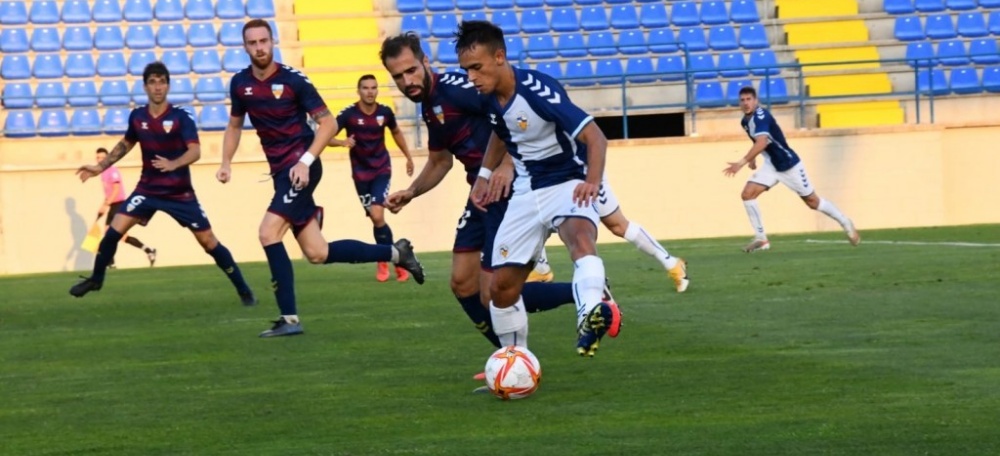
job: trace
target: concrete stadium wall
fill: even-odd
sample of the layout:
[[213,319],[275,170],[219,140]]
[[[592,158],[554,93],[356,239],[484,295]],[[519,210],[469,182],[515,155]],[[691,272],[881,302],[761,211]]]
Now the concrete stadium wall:
[[[1000,134],[998,126],[958,128],[908,126],[865,130],[789,131],[791,145],[802,155],[816,189],[854,219],[859,229],[993,223],[1000,223],[999,179],[1000,157],[990,145]],[[72,171],[92,159],[97,146],[112,147],[117,137],[78,138],[15,140],[7,138],[0,142],[0,275],[90,269],[94,256],[79,249],[102,198],[99,180],[81,184]],[[751,144],[744,136],[722,136],[614,142],[610,147],[607,173],[628,217],[639,222],[661,240],[724,236],[751,236],[739,193],[749,173],[745,170],[737,178],[727,179],[721,173],[726,161],[737,160]],[[271,185],[255,134],[246,132],[238,155],[232,183],[221,185],[213,178],[220,158],[221,134],[203,134],[203,159],[192,168],[196,190],[219,239],[232,250],[237,261],[264,261],[264,254],[257,241],[256,230],[271,195]],[[419,252],[449,250],[467,190],[459,163],[441,186],[388,219],[396,236],[412,239]],[[355,196],[345,153],[330,148],[323,158],[326,173],[315,197],[326,209],[325,235],[330,239],[352,238],[371,241],[371,228]],[[137,227],[130,233],[159,250],[158,266],[212,263],[189,233],[161,213],[146,227]],[[805,232],[839,230],[835,222],[807,209],[793,193],[782,188],[761,197],[764,224],[770,233]],[[145,256],[132,247],[121,245],[117,257],[118,267],[146,267]],[[129,191],[139,177],[138,147],[120,165]],[[394,158],[393,190],[404,188],[411,180],[402,172],[404,161]],[[622,241],[602,230],[600,242]],[[289,251],[298,256],[298,248],[288,236]],[[422,155],[416,159],[418,173],[426,160]],[[734,252],[743,242],[734,240]]]

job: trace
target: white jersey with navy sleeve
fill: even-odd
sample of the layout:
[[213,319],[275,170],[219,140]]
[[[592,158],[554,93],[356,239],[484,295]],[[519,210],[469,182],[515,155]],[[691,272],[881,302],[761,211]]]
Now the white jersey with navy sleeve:
[[800,162],[800,158],[788,145],[781,129],[770,112],[762,107],[758,107],[756,111],[750,115],[745,115],[740,123],[752,141],[759,136],[766,136],[769,140],[768,145],[765,149],[765,159],[771,163],[777,171],[787,171]]
[[553,186],[569,181],[586,178],[586,163],[581,157],[586,157],[586,145],[576,140],[577,136],[593,118],[571,102],[563,87],[553,78],[538,71],[513,68],[516,84],[515,95],[502,107],[494,96],[490,97],[490,121],[498,137],[505,142],[508,151],[513,157],[517,174],[513,187],[516,194]]

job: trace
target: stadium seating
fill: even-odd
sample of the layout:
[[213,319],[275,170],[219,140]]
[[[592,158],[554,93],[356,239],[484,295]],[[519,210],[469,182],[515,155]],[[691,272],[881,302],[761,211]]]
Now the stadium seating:
[[0,50],[4,53],[12,53],[27,52],[30,48],[27,32],[25,28],[8,27],[0,31]]
[[588,53],[582,33],[566,33],[558,36],[557,41],[557,51],[560,56],[566,58],[570,58],[585,57]]
[[640,9],[640,26],[647,28],[658,28],[668,26],[669,21],[665,5],[661,3],[649,3],[641,6]]
[[695,71],[692,76],[696,79],[715,79],[718,75],[713,58],[711,54],[689,54],[689,64],[690,70]]
[[695,94],[695,104],[702,107],[720,107],[726,105],[725,95],[720,82],[714,81],[700,82],[696,85]]
[[526,33],[540,33],[547,32],[550,30],[548,21],[544,10],[540,8],[536,8],[534,9],[521,11],[521,30]]
[[103,26],[96,29],[93,42],[94,48],[104,51],[107,50],[115,51],[123,49],[125,46],[125,41],[120,27],[114,26]]
[[[32,75],[37,78],[42,79],[47,79],[60,78],[64,75],[62,63],[58,54],[44,54],[36,56],[32,69]],[[11,57],[15,56],[7,56]]]
[[938,43],[937,53],[936,55],[939,62],[944,65],[951,66],[967,65],[969,62],[968,54],[965,48],[964,42],[960,40],[946,40]]
[[[644,34],[641,30],[631,30],[619,33],[617,44],[618,49],[622,54],[631,55],[645,54],[648,53],[648,49],[646,45]],[[550,34],[546,36],[551,38]]]
[[563,7],[552,10],[550,23],[552,31],[559,32],[577,32],[580,28],[579,20],[575,8]]
[[31,2],[31,7],[29,13],[29,21],[33,24],[57,24],[60,20],[60,16],[58,7],[55,1],[42,1],[36,0]]
[[27,79],[31,77],[31,70],[29,65],[27,56],[14,54],[15,55],[8,54],[3,56],[0,62],[0,78],[7,80]]
[[752,87],[752,82],[748,79],[730,79],[726,85],[725,98],[726,105],[737,106],[739,103],[739,91],[744,87]]
[[926,38],[920,19],[916,16],[900,16],[895,19],[894,26],[894,35],[897,40],[905,41],[922,40]]
[[698,26],[692,26],[688,27],[682,27],[678,33],[678,40],[686,45],[687,52],[699,52],[706,51],[709,49],[707,40],[705,36],[704,29]]
[[[208,49],[206,50],[198,50],[193,53],[191,61],[191,70],[196,73],[201,74],[214,74],[220,72],[222,69],[222,63],[217,51],[213,49]],[[278,58],[274,59],[280,61]]]
[[656,67],[657,71],[660,75],[659,79],[662,81],[680,81],[685,79],[685,65],[682,57],[678,56],[668,55],[666,56],[662,56],[657,59]]
[[184,9],[181,0],[156,0],[154,11],[154,17],[159,21],[181,21],[184,17]]
[[46,82],[38,85],[35,94],[35,104],[40,108],[59,108],[66,106],[66,96],[64,88],[62,84],[58,82]]
[[789,101],[788,96],[787,84],[785,79],[778,77],[762,80],[758,91],[759,97],[766,102],[778,104],[786,103]]
[[192,24],[188,30],[187,37],[188,44],[193,47],[209,47],[216,46],[218,42],[215,29],[212,23],[208,22],[209,23],[200,23]]
[[31,49],[36,52],[55,52],[61,50],[61,44],[58,31],[53,27],[34,28],[31,37]]
[[102,131],[106,134],[122,134],[126,132],[130,112],[128,108],[110,108],[106,110],[102,124]]
[[944,11],[945,7],[944,0],[915,0],[915,7],[917,11],[922,12],[935,12]]
[[104,80],[98,94],[100,103],[105,106],[127,106],[131,100],[125,80]]
[[939,14],[926,17],[925,34],[928,38],[937,39],[944,39],[953,38],[958,35],[950,15],[946,14]]
[[918,91],[925,94],[932,93],[935,95],[945,95],[950,93],[944,71],[941,69],[932,69],[930,70],[919,70],[917,82]]
[[20,109],[31,108],[34,103],[30,85],[26,83],[5,83],[2,93],[3,106],[7,109]]
[[7,25],[18,25],[27,24],[29,18],[27,8],[23,1],[4,1],[0,3],[0,24]]
[[69,125],[69,131],[74,135],[82,136],[89,135],[97,135],[102,133],[101,120],[97,110],[92,108],[88,109],[76,109],[71,117]]
[[583,79],[593,77],[593,69],[590,62],[586,60],[575,60],[567,63],[565,74],[566,79],[565,83],[570,86],[588,86],[593,84],[593,79]]
[[41,112],[38,119],[36,131],[39,136],[48,137],[54,137],[67,136],[69,133],[69,123],[66,111],[62,109],[46,109]]
[[951,70],[950,79],[950,88],[952,92],[959,94],[970,94],[982,92],[982,86],[980,82],[975,68],[956,68]]
[[430,36],[430,29],[425,15],[419,14],[413,14],[409,15],[403,16],[401,26],[401,32],[412,32],[417,34],[422,38],[426,38]]
[[485,5],[484,0],[456,0],[455,4],[458,9],[463,10],[478,10],[483,9]]
[[128,72],[126,62],[124,56],[121,52],[105,52],[100,54],[96,64],[97,74],[103,77],[110,77],[125,76]]
[[172,75],[185,74],[191,71],[191,67],[190,60],[187,54],[184,50],[170,50],[172,51],[167,51],[162,55],[161,60],[166,66]]
[[653,60],[645,57],[633,57],[628,59],[626,65],[625,72],[628,76],[627,80],[632,83],[647,83],[656,81],[655,72],[656,72],[653,65]]
[[96,107],[98,104],[98,95],[96,85],[93,81],[77,81],[70,83],[68,93],[68,102],[71,107]]
[[[214,8],[211,0],[186,0],[184,12],[184,15],[187,19],[195,21],[200,20],[209,20],[213,19],[217,16],[215,6]],[[241,6],[240,11],[241,17],[245,10]]]
[[154,17],[154,13],[149,0],[125,0],[123,8],[123,16],[126,21],[133,22],[145,22],[152,21]]
[[275,9],[273,0],[247,0],[245,6],[247,16],[254,18],[271,18],[275,16]]
[[229,113],[227,106],[219,104],[207,104],[202,107],[198,120],[198,125],[200,129],[208,131],[218,131],[225,130],[229,120]]
[[103,23],[112,22],[118,22],[122,20],[122,13],[120,5],[117,0],[97,0],[92,9],[92,17],[95,22]]
[[[526,48],[527,56],[534,59],[548,59],[555,58],[557,54],[555,48],[555,43],[552,36],[548,34],[536,35],[528,38]],[[451,63],[457,63],[457,55],[456,57],[456,61]]]
[[726,53],[720,54],[717,67],[721,76],[728,78],[741,78],[749,75],[749,71],[747,68],[746,61],[742,52],[728,52]]
[[698,15],[697,4],[693,1],[678,1],[671,3],[671,10],[670,15],[672,24],[676,26],[694,26],[700,24],[700,19]]
[[616,7],[611,10],[609,21],[612,28],[618,30],[626,30],[637,29],[640,27],[639,18],[634,7],[630,4],[624,6]]
[[32,137],[36,135],[35,123],[32,115],[30,111],[7,111],[7,115],[4,126],[4,133],[5,137],[18,138]]
[[595,69],[596,82],[601,84],[620,85],[623,81],[624,71],[621,62],[618,58],[599,59],[596,63],[596,71]]
[[131,92],[132,101],[137,105],[144,105],[148,103],[148,97],[145,92],[144,87],[143,81],[140,79],[138,79],[133,82],[133,84],[130,94]]
[[651,52],[656,53],[670,53],[677,52],[679,48],[672,29],[668,28],[655,29],[657,30],[650,31],[647,44]]
[[583,9],[580,15],[580,26],[583,31],[604,31],[610,29],[610,24],[605,9],[602,7],[592,7]]
[[884,8],[887,13],[892,14],[908,14],[913,13],[916,11],[912,0],[884,0]]
[[726,4],[721,1],[704,1],[701,3],[700,16],[701,24],[712,25],[729,24],[730,18],[726,8]]
[[618,50],[616,46],[614,35],[608,32],[598,32],[589,34],[587,38],[587,44],[588,52],[593,56],[609,56],[617,54]]
[[90,78],[96,76],[96,67],[92,54],[88,52],[86,53],[74,53],[67,56],[65,67],[65,75],[71,78]]
[[249,57],[242,48],[231,48],[226,50],[223,56],[223,71],[234,73],[242,70],[248,67],[251,63]]
[[409,13],[424,12],[424,0],[397,0],[397,10],[402,13]]
[[1000,50],[997,41],[993,39],[981,39],[970,42],[969,54],[973,63],[980,64],[995,64],[1000,63]]
[[539,62],[535,69],[544,73],[554,78],[559,79],[563,78],[563,73],[559,62],[553,61],[547,61],[543,62]]
[[204,76],[199,78],[194,87],[195,96],[197,100],[203,103],[218,102],[224,101],[228,96],[228,92],[226,87],[221,78],[214,76]]
[[128,73],[132,75],[141,76],[146,66],[150,63],[156,61],[156,57],[154,53],[150,51],[140,51],[138,52],[132,52],[129,58],[127,66]]
[[164,24],[159,27],[156,37],[157,45],[162,48],[181,48],[187,46],[187,37],[183,25],[177,24]]
[[981,13],[966,13],[958,16],[957,23],[957,31],[960,36],[967,37],[981,37],[989,34],[984,17]]
[[168,95],[169,101],[174,104],[188,104],[193,102],[195,98],[194,89],[193,85],[190,79],[186,77],[172,77],[170,83],[170,91]]
[[62,23],[89,23],[91,20],[91,14],[89,5],[86,0],[66,0],[63,4],[60,15]]
[[[242,0],[218,0],[215,4],[215,13],[218,18],[223,19],[243,19],[246,14],[246,10]],[[188,8],[198,8],[191,6],[190,2]],[[203,3],[198,1],[194,3]]]
[[775,75],[780,74],[780,68],[775,67],[778,65],[776,56],[773,51],[767,50],[750,53],[749,58],[748,65],[751,69],[751,73],[758,76],[768,75]]
[[156,45],[156,38],[151,26],[147,24],[139,24],[137,25],[129,25],[125,35],[125,42],[128,48],[133,49],[153,49]]
[[516,14],[511,11],[498,9],[493,12],[491,16],[491,22],[500,28],[506,34],[517,34],[520,30],[520,26]]
[[92,36],[88,27],[79,26],[75,27],[69,27],[64,31],[62,49],[70,51],[88,51],[94,48],[94,41]]

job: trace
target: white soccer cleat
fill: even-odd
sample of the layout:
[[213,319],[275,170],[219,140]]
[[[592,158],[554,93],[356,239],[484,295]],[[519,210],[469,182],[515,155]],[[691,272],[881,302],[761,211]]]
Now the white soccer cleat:
[[769,250],[770,244],[767,239],[762,239],[756,238],[744,247],[743,251],[747,253],[751,253],[764,250]]
[[845,233],[849,241],[852,246],[857,246],[860,242],[860,235],[854,226],[853,222],[850,220],[848,220],[846,226],[844,227]]

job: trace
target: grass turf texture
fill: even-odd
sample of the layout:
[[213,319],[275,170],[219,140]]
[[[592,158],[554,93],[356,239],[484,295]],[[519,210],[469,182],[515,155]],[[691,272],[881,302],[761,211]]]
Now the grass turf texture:
[[[1000,247],[814,244],[805,239],[841,240],[837,233],[772,237],[773,250],[749,255],[738,251],[746,239],[709,239],[669,242],[668,248],[690,260],[691,290],[678,296],[660,266],[625,243],[600,247],[626,322],[619,339],[607,339],[593,360],[576,356],[573,306],[531,316],[530,342],[544,369],[542,386],[532,398],[508,403],[469,392],[479,384],[471,380],[493,349],[474,329],[448,290],[450,258],[446,253],[421,255],[429,276],[427,285],[374,282],[374,265],[313,266],[296,262],[297,289],[306,336],[268,340],[256,339],[276,314],[265,263],[241,265],[262,301],[258,308],[242,308],[224,275],[212,266],[111,271],[103,290],[75,300],[66,292],[76,279],[71,273],[0,278],[0,445],[11,455],[160,454],[485,455],[494,454],[569,455],[642,454],[834,455],[995,454],[1000,450],[1000,366]],[[1000,242],[1000,226],[863,231],[864,240]],[[569,280],[573,271],[562,248],[549,248],[557,279]]]

